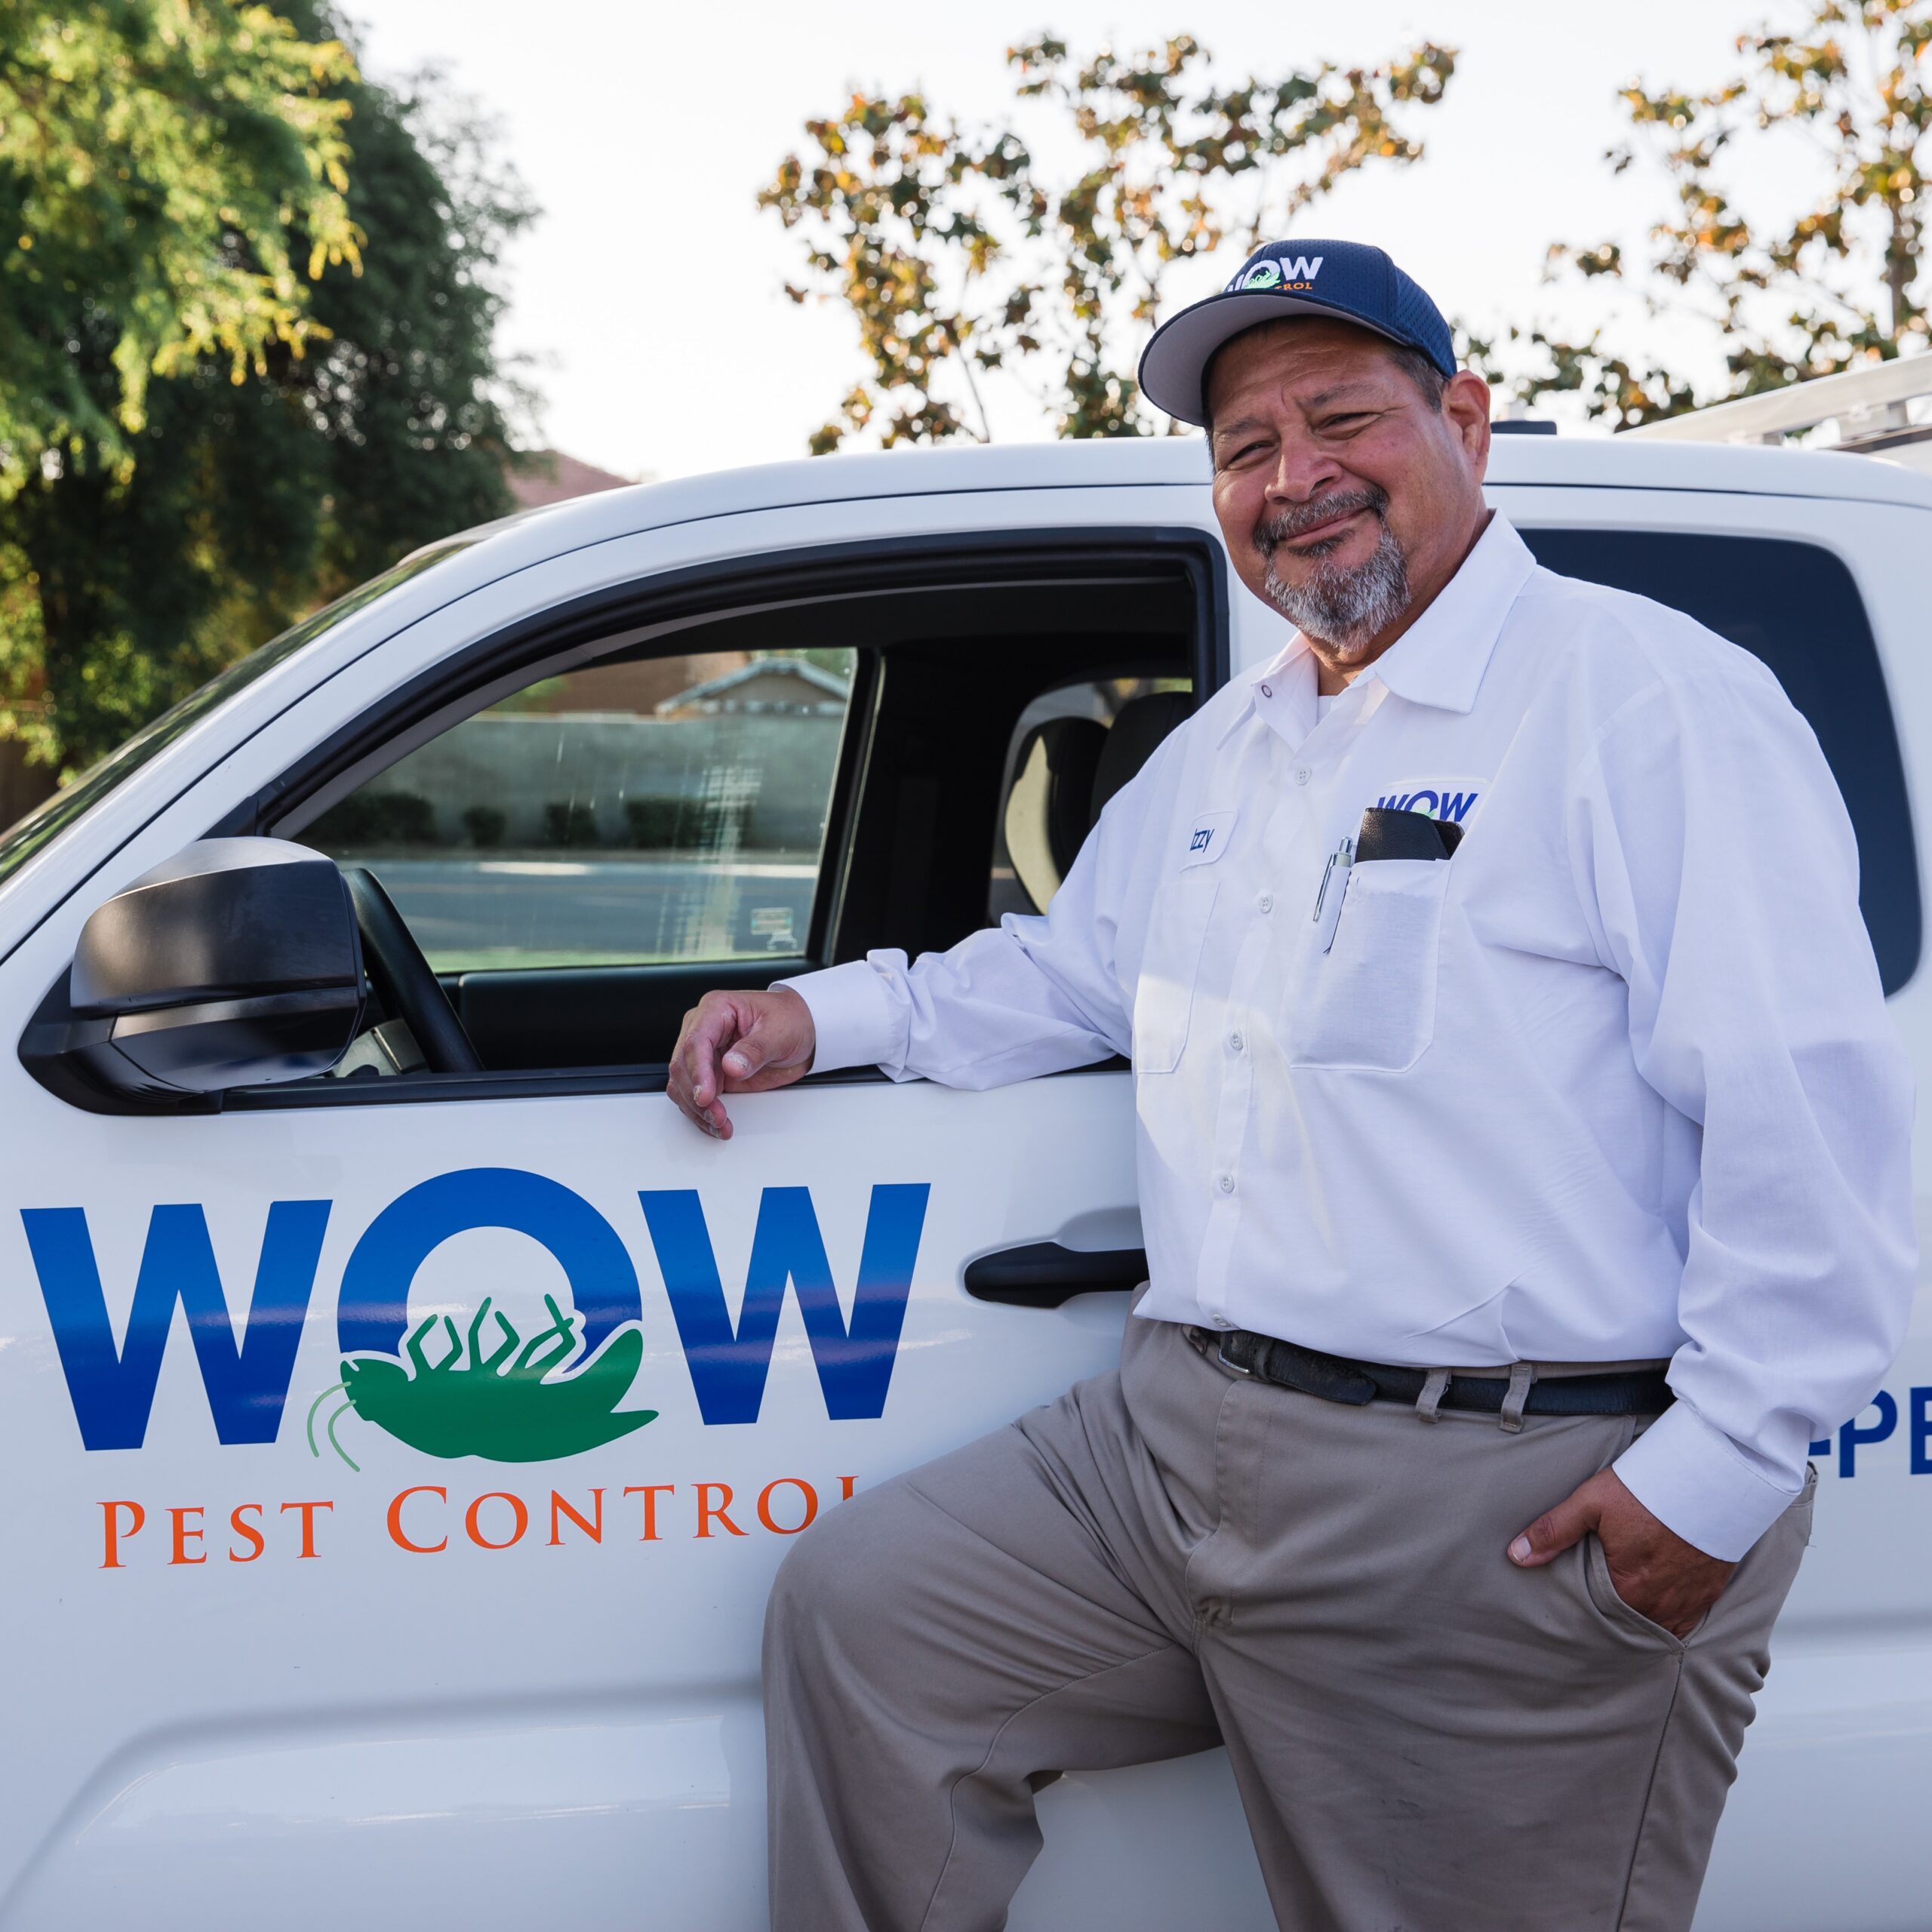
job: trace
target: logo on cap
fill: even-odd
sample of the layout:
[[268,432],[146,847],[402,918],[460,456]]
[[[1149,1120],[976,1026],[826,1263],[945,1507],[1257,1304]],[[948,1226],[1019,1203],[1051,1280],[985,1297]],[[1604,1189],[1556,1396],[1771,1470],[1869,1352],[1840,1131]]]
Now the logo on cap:
[[1228,285],[1227,293],[1244,291],[1263,291],[1283,287],[1284,283],[1306,285],[1312,281],[1321,268],[1323,257],[1318,256],[1265,260],[1254,265]]

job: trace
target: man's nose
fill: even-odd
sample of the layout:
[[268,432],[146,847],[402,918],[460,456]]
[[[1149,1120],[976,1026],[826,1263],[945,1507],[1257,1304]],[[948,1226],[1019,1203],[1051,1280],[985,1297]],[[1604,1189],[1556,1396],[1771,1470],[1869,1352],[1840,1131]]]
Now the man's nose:
[[1279,444],[1276,466],[1267,486],[1267,500],[1271,506],[1300,505],[1311,501],[1334,488],[1343,479],[1344,472],[1340,461],[1310,438],[1284,435]]

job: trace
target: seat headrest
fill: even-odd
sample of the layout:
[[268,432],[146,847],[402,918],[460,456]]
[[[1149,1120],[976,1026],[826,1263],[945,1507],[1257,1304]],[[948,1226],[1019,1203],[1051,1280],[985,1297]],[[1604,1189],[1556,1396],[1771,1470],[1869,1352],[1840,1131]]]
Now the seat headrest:
[[1091,718],[1063,717],[1050,719],[1031,730],[1019,750],[1004,819],[1007,847],[1017,874],[1035,906],[1044,909],[1073,863],[1092,822],[1092,799],[1097,771],[1108,737],[1107,728]]
[[1107,731],[1094,780],[1088,823],[1097,823],[1105,805],[1137,774],[1159,745],[1194,710],[1194,697],[1188,691],[1149,693],[1130,700],[1122,707]]
[[1004,814],[1005,844],[1015,874],[1036,909],[1047,909],[1106,804],[1137,774],[1164,738],[1192,712],[1191,693],[1153,693],[1128,700],[1109,726],[1079,716],[1051,718],[1031,730],[1020,747]]

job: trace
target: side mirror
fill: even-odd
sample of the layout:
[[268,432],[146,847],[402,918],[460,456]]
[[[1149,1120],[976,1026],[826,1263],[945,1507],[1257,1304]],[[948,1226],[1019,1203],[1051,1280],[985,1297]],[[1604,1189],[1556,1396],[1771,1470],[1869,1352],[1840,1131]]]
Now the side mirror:
[[35,1077],[65,1098],[93,1108],[177,1105],[238,1085],[286,1081],[326,1072],[345,1053],[359,1029],[364,1002],[361,948],[349,891],[334,861],[306,848],[270,838],[231,838],[202,840],[136,881],[94,910],[83,928],[69,975],[50,994],[21,1041],[20,1059]]

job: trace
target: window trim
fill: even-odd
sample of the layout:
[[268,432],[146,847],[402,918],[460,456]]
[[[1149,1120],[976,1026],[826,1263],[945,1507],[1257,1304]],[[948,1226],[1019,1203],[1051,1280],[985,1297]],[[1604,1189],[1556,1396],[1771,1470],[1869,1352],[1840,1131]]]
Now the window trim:
[[[275,835],[275,827],[310,798],[413,726],[424,724],[492,684],[634,630],[725,615],[734,607],[796,603],[870,592],[947,589],[932,577],[934,568],[1010,559],[1005,580],[1051,582],[1098,565],[1118,574],[1123,562],[1151,565],[1144,574],[1165,577],[1180,561],[1195,590],[1197,650],[1204,641],[1208,663],[1197,666],[1197,685],[1204,697],[1226,681],[1232,658],[1225,555],[1217,538],[1198,527],[1128,525],[976,533],[818,546],[799,556],[765,563],[741,556],[669,571],[571,599],[515,623],[455,652],[386,695],[211,826],[205,836]],[[718,592],[737,593],[721,605]]]
[[[238,1088],[214,1097],[217,1105],[202,1112],[274,1111],[374,1105],[418,1104],[576,1096],[660,1094],[668,1088],[668,1066],[647,1063],[629,1066],[484,1072],[481,1074],[423,1072],[371,1079]],[[886,1083],[888,1076],[872,1068],[852,1068],[807,1076],[802,1084],[812,1086]]]
[[[1194,688],[1198,706],[1228,680],[1232,657],[1227,559],[1218,538],[1201,526],[1125,524],[984,531],[832,544],[771,561],[741,556],[663,573],[575,598],[511,624],[452,654],[371,706],[211,827],[207,836],[269,835],[298,809],[398,737],[497,682],[633,630],[727,615],[732,609],[900,589],[943,592],[948,570],[969,569],[960,587],[984,587],[987,566],[998,566],[1001,582],[1054,582],[1097,571],[1116,580],[1183,575],[1193,595]],[[648,1063],[632,1066],[398,1075],[390,1079],[236,1088],[186,1108],[104,1097],[97,1112],[204,1113],[663,1091],[669,1069]],[[841,904],[876,714],[878,653],[861,649],[848,728],[844,733],[806,952],[822,960]],[[877,1080],[871,1069],[812,1077],[814,1084]]]

